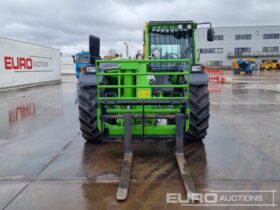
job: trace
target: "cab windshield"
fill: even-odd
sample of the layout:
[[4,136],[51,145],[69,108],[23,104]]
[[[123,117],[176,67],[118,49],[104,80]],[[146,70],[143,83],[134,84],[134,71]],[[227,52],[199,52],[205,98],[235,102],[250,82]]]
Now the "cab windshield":
[[[191,31],[183,28],[181,30],[177,29],[157,29],[150,31],[150,55],[152,59],[184,59],[188,58],[193,60],[193,52],[194,54],[193,48],[194,48],[193,44],[193,40]],[[156,68],[170,68],[177,63],[155,63],[151,65]]]
[[192,58],[193,56],[193,47],[192,45],[193,41],[191,35],[191,33],[187,30],[173,30],[163,29],[159,31],[150,32],[150,42],[151,48],[150,52],[152,57],[164,59],[173,59],[188,58]]
[[91,62],[90,61],[89,57],[90,59],[89,55],[78,55],[76,61],[76,63],[85,63],[83,64],[87,63]]

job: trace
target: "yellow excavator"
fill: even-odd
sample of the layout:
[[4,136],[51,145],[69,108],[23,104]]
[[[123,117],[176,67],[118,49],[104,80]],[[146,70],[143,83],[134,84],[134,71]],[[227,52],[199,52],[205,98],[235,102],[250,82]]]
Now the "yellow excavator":
[[268,61],[264,61],[260,66],[260,70],[264,71],[271,70],[275,70],[280,69],[280,63],[278,62],[277,62],[270,60],[266,60]]

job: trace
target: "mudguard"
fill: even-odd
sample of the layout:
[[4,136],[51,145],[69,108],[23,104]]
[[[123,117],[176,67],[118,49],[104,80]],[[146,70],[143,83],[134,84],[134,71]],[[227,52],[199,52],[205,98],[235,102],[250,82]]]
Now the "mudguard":
[[[89,73],[84,73],[80,74],[79,81],[81,87],[90,86],[95,86],[97,85],[96,74],[93,72],[87,72]],[[99,76],[99,80],[102,81],[102,76]]]
[[[207,73],[203,72],[191,72],[190,75],[190,85],[207,85],[208,83],[209,77]],[[81,87],[88,86],[96,86],[97,84],[96,78],[96,74],[94,73],[84,73],[80,75],[79,79],[80,85]],[[100,76],[100,81],[102,81],[102,79]]]
[[209,80],[209,77],[207,73],[203,72],[191,72],[190,75],[190,85],[207,85]]

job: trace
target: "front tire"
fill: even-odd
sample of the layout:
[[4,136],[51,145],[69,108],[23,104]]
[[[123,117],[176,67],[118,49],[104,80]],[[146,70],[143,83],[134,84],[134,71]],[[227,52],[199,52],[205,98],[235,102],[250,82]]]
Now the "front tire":
[[80,127],[82,134],[82,135],[86,141],[94,143],[97,143],[101,142],[101,138],[102,136],[97,126],[97,110],[98,106],[97,93],[97,87],[95,86],[85,86],[80,88],[79,101],[79,113]]
[[190,127],[187,133],[186,134],[186,140],[189,141],[202,141],[203,139],[207,134],[207,130],[209,126],[209,122],[210,112],[209,114],[210,107],[209,96],[208,85],[191,85],[190,88],[190,96],[189,100],[190,112]]

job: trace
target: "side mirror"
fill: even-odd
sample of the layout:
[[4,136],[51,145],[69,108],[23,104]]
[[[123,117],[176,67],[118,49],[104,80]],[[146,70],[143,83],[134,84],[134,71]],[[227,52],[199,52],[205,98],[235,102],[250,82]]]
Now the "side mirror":
[[72,55],[73,63],[76,63],[76,60],[74,55]]
[[95,64],[95,61],[100,58],[100,41],[99,37],[92,35],[90,35],[89,38],[89,46],[90,62],[91,64]]
[[208,27],[207,34],[207,41],[214,41],[214,29],[210,27],[209,29]]

